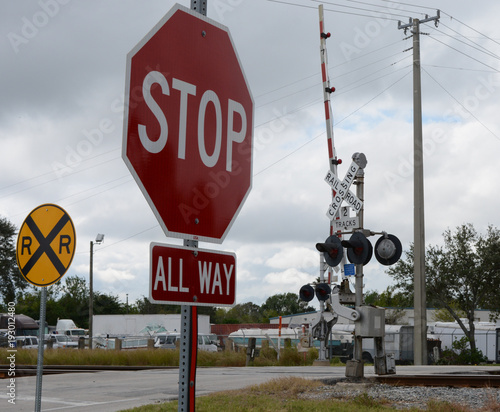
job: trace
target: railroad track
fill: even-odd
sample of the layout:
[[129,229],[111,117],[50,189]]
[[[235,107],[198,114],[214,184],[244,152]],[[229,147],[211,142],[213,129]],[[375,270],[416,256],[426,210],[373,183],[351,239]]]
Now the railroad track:
[[439,387],[489,387],[496,388],[500,387],[500,375],[491,374],[436,374],[434,375],[418,375],[414,376],[408,375],[393,375],[379,376],[374,378],[375,381],[396,386],[416,386]]
[[[110,365],[44,365],[43,370],[43,375],[66,373],[83,373],[103,371],[133,371],[151,369],[171,369],[179,367],[157,366],[132,366]],[[37,369],[37,365],[17,365],[15,371],[15,377],[17,378],[27,376],[32,376],[36,375]],[[8,378],[9,367],[5,365],[0,365],[0,379]]]
[[[416,386],[439,387],[485,387],[500,388],[500,375],[496,374],[491,374],[443,374],[421,375],[388,375],[378,376],[368,379],[377,382],[397,386]],[[177,367],[157,366],[130,366],[108,365],[44,365],[43,372],[44,375],[65,373],[85,373],[103,371],[134,371],[152,369],[160,370],[163,369],[177,369]],[[17,378],[36,375],[37,368],[36,365],[18,365],[15,370]],[[0,365],[0,379],[4,378],[8,378],[8,366],[4,365]]]

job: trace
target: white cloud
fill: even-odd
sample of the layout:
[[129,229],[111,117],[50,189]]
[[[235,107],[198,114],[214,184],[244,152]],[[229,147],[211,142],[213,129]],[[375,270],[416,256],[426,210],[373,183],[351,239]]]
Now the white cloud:
[[319,264],[319,253],[309,247],[306,247],[281,245],[282,249],[278,253],[274,254],[271,258],[267,259],[265,263],[272,268],[281,269],[291,268],[304,269],[316,266]]

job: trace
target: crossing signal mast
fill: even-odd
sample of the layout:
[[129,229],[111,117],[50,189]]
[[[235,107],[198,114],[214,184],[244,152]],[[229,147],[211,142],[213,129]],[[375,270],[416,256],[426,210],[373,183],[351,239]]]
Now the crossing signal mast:
[[[332,36],[324,30],[323,4],[319,6],[321,70],[322,74],[329,160],[329,169],[324,180],[331,187],[332,201],[326,214],[330,221],[328,238],[322,243],[317,243],[316,248],[320,253],[320,282],[313,285],[309,284],[302,286],[298,294],[302,300],[309,302],[316,296],[320,304],[319,316],[311,323],[313,337],[320,341],[319,356],[317,362],[326,362],[326,343],[332,327],[337,322],[339,315],[355,323],[355,343],[353,359],[347,362],[346,377],[363,377],[362,339],[371,337],[375,339],[376,354],[375,359],[375,370],[377,374],[395,373],[394,361],[384,354],[383,343],[385,332],[385,309],[364,305],[363,294],[363,266],[369,262],[374,254],[377,260],[384,265],[392,265],[398,261],[402,253],[401,243],[397,237],[384,232],[375,232],[363,228],[364,170],[367,164],[366,156],[362,153],[354,153],[349,167],[344,179],[340,180],[337,173],[337,166],[343,162],[337,158],[334,144],[333,121],[330,96],[336,89],[330,85],[327,62],[326,40]],[[341,284],[332,286],[334,279],[331,271],[335,269],[341,271]],[[350,291],[348,276],[355,276],[355,294]],[[381,235],[374,248],[367,237],[377,234]],[[351,183],[356,186],[356,194],[349,191]],[[344,240],[343,235],[351,234],[349,240]],[[357,214],[353,217],[350,216],[350,208]],[[325,279],[325,270],[328,270],[328,278]],[[351,264],[346,264],[346,256]]]

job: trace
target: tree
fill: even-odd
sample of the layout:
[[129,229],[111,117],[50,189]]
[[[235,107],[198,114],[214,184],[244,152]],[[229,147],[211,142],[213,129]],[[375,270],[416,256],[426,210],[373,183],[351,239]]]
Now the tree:
[[[181,314],[181,304],[161,304],[151,303],[147,297],[143,296],[141,298],[136,300],[135,304],[131,306],[129,312],[139,314]],[[211,306],[197,306],[197,315],[209,315],[211,323],[216,323],[216,308]]]
[[[36,320],[39,319],[40,311],[41,288],[37,287],[30,287],[32,288],[20,296],[16,304],[16,312],[22,314],[26,315]],[[47,287],[46,314],[46,320],[49,325],[55,325],[58,317],[61,317],[62,309],[59,300],[62,288],[61,282],[58,282]]]
[[[490,225],[485,236],[479,235],[471,224],[465,224],[456,228],[455,233],[448,229],[444,233],[444,246],[431,246],[427,249],[425,269],[426,281],[427,301],[432,303],[434,307],[445,308],[459,325],[469,341],[472,351],[476,351],[475,338],[474,313],[476,309],[491,307],[498,312],[500,299],[498,295],[500,284],[500,231]],[[396,286],[408,296],[413,295],[413,247],[406,253],[404,258],[386,272],[396,280]],[[465,313],[468,325],[464,324],[460,318],[461,312]]]
[[77,276],[64,276],[65,284],[62,289],[62,296],[59,300],[61,308],[60,318],[72,319],[78,327],[88,328],[89,322],[89,302],[90,290],[86,283],[85,279]]
[[370,291],[366,292],[365,297],[365,303],[386,308],[401,308],[401,309],[413,306],[412,300],[408,299],[407,295],[401,292],[397,292],[395,286],[388,286],[385,291],[379,294],[378,292],[374,291]]
[[216,311],[215,323],[224,324],[251,323],[262,323],[263,319],[261,307],[251,302],[247,302],[242,304],[237,304],[233,307],[227,310],[220,308]]
[[18,297],[22,296],[22,292],[28,288],[29,284],[21,274],[17,266],[16,257],[15,236],[18,229],[6,219],[0,217],[0,294],[5,304],[16,301]]
[[401,324],[405,314],[404,308],[411,307],[413,303],[401,292],[395,292],[395,286],[388,286],[385,291],[379,294],[377,291],[368,291],[365,295],[365,303],[386,308],[385,315],[385,324],[391,325],[396,324]]
[[302,301],[297,294],[289,292],[290,293],[278,294],[269,297],[261,307],[264,318],[268,318],[273,317],[294,314],[315,311],[317,310],[313,307],[307,306],[307,302]]
[[118,296],[116,296],[99,292],[95,292],[93,295],[93,311],[94,315],[109,314],[126,314],[126,306],[120,302]]

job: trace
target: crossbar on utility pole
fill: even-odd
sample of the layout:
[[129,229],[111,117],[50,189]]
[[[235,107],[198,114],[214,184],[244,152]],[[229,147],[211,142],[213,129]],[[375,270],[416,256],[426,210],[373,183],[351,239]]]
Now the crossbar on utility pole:
[[423,149],[422,116],[421,89],[420,41],[420,23],[434,21],[437,26],[441,11],[437,10],[437,15],[433,17],[426,16],[423,20],[410,19],[409,25],[398,23],[398,29],[406,30],[411,27],[413,38],[413,83],[414,135],[414,365],[427,365],[427,327],[426,304],[425,259],[425,231],[424,206]]

